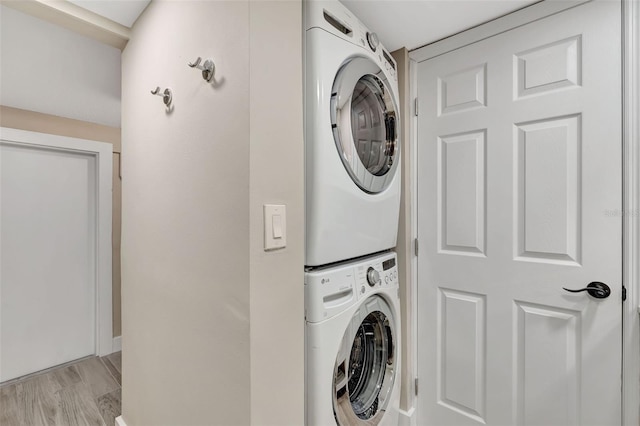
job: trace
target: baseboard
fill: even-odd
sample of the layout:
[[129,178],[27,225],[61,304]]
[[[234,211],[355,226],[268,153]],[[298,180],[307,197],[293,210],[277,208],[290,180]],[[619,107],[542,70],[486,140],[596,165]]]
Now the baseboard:
[[119,416],[115,418],[115,426],[127,426],[122,416]]
[[121,336],[117,336],[113,338],[112,348],[112,352],[118,352],[122,350],[122,347]]
[[413,407],[407,411],[401,410],[399,410],[399,413],[398,426],[414,426],[416,421],[415,416],[415,407]]

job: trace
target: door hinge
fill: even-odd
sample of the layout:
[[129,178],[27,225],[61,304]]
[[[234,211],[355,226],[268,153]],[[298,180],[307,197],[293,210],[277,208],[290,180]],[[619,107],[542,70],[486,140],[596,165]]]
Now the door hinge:
[[415,116],[418,116],[418,98],[415,98],[414,103],[414,112]]
[[625,286],[622,286],[622,301],[626,301],[627,297],[627,291]]
[[118,176],[121,181],[122,179],[121,164],[121,160],[122,154],[119,152],[115,152],[112,154],[117,155],[118,159]]
[[414,241],[414,250],[415,256],[418,256],[419,250],[419,242],[417,238],[415,238]]
[[415,395],[418,395],[418,391],[419,387],[418,386],[418,378],[415,378],[414,385],[415,391]]

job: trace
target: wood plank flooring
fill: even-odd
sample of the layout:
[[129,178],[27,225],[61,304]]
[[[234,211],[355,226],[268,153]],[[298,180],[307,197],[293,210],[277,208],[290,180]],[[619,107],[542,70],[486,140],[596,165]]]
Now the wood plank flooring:
[[101,358],[92,357],[9,382],[0,386],[0,426],[114,426],[115,418],[121,414],[121,351]]

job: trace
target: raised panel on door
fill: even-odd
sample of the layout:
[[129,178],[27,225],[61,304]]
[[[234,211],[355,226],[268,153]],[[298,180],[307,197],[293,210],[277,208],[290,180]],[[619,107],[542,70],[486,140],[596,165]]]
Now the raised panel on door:
[[515,258],[519,260],[554,262],[563,262],[576,265],[580,265],[581,237],[581,146],[581,114],[577,114],[565,117],[554,117],[515,125],[516,132],[514,150],[514,164],[517,183],[515,187],[514,199],[517,204],[515,240],[514,246],[516,249]]
[[518,99],[533,95],[569,87],[576,87],[581,85],[582,65],[581,49],[582,41],[581,35],[570,37],[514,54],[514,63],[515,81],[517,88],[514,94],[514,98]]
[[452,73],[438,78],[438,91],[437,95],[438,109],[438,115],[446,114],[468,110],[480,107],[486,106],[486,63],[469,67],[468,69],[458,70]]
[[515,423],[525,425],[577,425],[581,424],[580,395],[580,378],[582,367],[581,345],[582,335],[582,312],[574,311],[547,306],[521,302],[515,302],[513,316],[515,320],[515,338],[513,354],[514,369],[513,388],[515,399]]
[[439,207],[438,226],[438,245],[440,252],[469,255],[483,256],[485,249],[485,197],[486,193],[485,184],[485,143],[486,135],[484,131],[475,131],[460,134],[443,136],[438,138],[438,202]]
[[[421,249],[418,259],[418,371],[421,384],[417,412],[419,425],[507,424],[522,425],[620,424],[621,390],[621,217],[606,213],[621,209],[621,134],[620,47],[620,3],[596,0],[417,64],[418,118],[418,234]],[[584,288],[591,281],[607,282],[613,293],[608,299],[595,299],[584,293],[568,293],[563,288]]]
[[438,304],[438,346],[437,385],[438,403],[471,419],[484,422],[486,399],[486,305],[485,296],[440,287],[439,291]]

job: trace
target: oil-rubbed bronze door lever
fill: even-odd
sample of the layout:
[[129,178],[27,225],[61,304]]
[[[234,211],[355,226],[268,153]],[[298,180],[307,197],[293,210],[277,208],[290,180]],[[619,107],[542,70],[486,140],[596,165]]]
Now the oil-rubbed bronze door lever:
[[599,299],[603,299],[608,297],[611,293],[611,289],[607,284],[600,282],[591,282],[584,288],[575,290],[571,289],[563,288],[565,290],[569,292],[576,293],[580,292],[587,291],[589,295],[595,298]]

